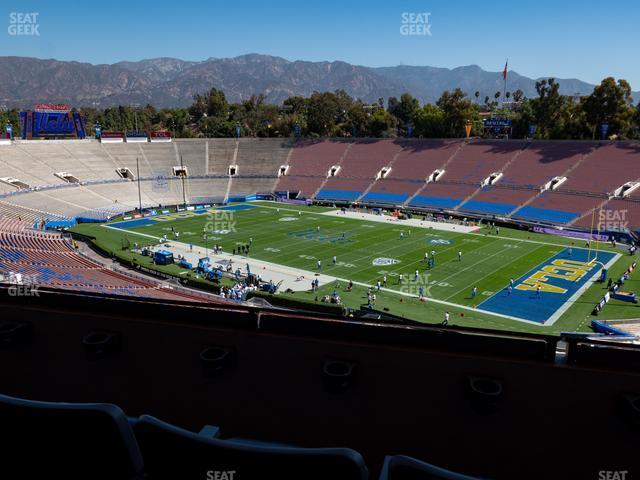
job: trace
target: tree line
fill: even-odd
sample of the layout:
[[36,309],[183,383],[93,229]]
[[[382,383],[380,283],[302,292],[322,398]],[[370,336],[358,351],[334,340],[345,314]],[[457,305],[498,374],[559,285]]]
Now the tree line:
[[[263,95],[253,95],[240,103],[229,103],[224,93],[214,88],[203,94],[195,95],[190,107],[157,109],[150,105],[142,107],[124,106],[103,109],[81,108],[89,132],[93,132],[94,124],[100,124],[103,131],[152,131],[162,129],[170,130],[176,138],[233,137],[238,133],[244,137],[369,137],[388,138],[409,136],[420,138],[458,138],[466,135],[466,125],[471,126],[471,136],[483,135],[482,119],[491,116],[511,119],[512,125],[511,137],[516,138],[531,136],[531,126],[535,125],[534,139],[600,139],[600,125],[608,124],[607,137],[615,139],[640,139],[640,106],[633,104],[630,86],[626,80],[607,77],[590,94],[582,96],[561,95],[558,83],[553,77],[536,82],[537,97],[528,98],[520,91],[483,95],[478,90],[470,98],[460,89],[445,91],[435,103],[422,104],[409,93],[371,103],[353,98],[343,90],[332,92],[315,92],[308,97],[292,96],[279,105],[267,104]],[[14,132],[19,135],[18,111],[14,110],[0,111],[0,126],[9,121],[14,125]]]

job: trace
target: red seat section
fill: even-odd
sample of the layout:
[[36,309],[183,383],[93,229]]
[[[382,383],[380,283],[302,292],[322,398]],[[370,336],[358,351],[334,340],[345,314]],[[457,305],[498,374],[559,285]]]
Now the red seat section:
[[472,183],[478,185],[492,173],[501,171],[527,144],[523,141],[512,141],[491,142],[485,141],[472,141],[463,146],[450,163],[447,165],[445,173],[441,180],[447,182],[453,182]]
[[575,226],[586,228],[591,228],[592,223],[595,229],[606,230],[615,230],[628,229],[634,231],[640,231],[640,194],[636,196],[631,195],[629,199],[612,199],[603,206],[601,210],[597,210],[593,215],[587,215],[575,222]]
[[568,190],[603,194],[611,193],[617,188],[629,181],[640,180],[640,143],[619,143],[615,142],[602,146],[596,150],[589,156],[573,171],[568,176],[568,181],[560,187],[560,190]]
[[329,170],[332,166],[339,164],[351,142],[338,140],[300,140],[294,146],[289,158],[287,175],[281,176],[275,188],[276,191],[301,192],[302,197],[311,197],[321,185],[326,178]]
[[533,201],[529,206],[537,208],[557,210],[576,213],[583,214],[596,207],[603,202],[603,198],[598,197],[586,196],[552,191],[548,191],[543,193],[540,197]]
[[461,140],[404,140],[399,142],[403,149],[393,163],[391,171],[386,178],[389,180],[399,179],[420,181],[424,182],[435,170],[442,168],[463,144]]
[[524,188],[520,189],[496,187],[484,187],[478,194],[473,197],[473,200],[483,202],[489,202],[519,206],[538,194],[537,190],[528,189]]
[[515,186],[523,186],[538,189],[556,176],[561,176],[595,149],[595,142],[547,141],[539,141],[535,140],[503,171],[504,175],[500,180],[500,185]]

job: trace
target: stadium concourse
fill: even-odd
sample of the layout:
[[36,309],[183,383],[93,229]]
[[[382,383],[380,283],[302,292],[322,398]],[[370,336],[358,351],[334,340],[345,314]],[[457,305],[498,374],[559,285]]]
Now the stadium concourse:
[[[176,140],[170,143],[102,144],[94,140],[44,141],[17,141],[0,147],[0,214],[32,221],[63,219],[79,217],[104,219],[135,208],[186,203],[220,203],[248,194],[287,191],[290,195],[328,202],[349,202],[451,213],[460,216],[497,216],[512,221],[591,228],[594,212],[618,212],[619,222],[631,228],[640,226],[640,172],[640,144],[636,142],[482,140],[356,139],[285,140],[287,139],[238,139]],[[176,176],[182,168],[187,177]]]

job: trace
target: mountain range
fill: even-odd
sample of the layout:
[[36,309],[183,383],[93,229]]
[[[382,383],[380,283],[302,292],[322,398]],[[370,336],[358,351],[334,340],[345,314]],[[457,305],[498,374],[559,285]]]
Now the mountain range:
[[[475,91],[480,91],[480,101],[503,89],[502,72],[488,72],[475,65],[457,67],[452,69],[423,66],[370,67],[354,65],[340,61],[326,62],[290,61],[279,57],[255,54],[250,54],[231,58],[212,58],[199,62],[168,58],[160,58],[95,65],[81,62],[9,56],[0,58],[0,106],[26,108],[36,103],[67,103],[79,107],[106,107],[120,105],[153,105],[157,107],[181,107],[189,105],[194,94],[203,93],[213,87],[224,91],[229,102],[239,102],[255,94],[265,94],[267,102],[276,104],[293,95],[307,96],[316,91],[331,91],[343,89],[352,96],[370,102],[408,92],[423,102],[435,102],[443,91],[459,87],[472,98]],[[528,98],[536,96],[535,80],[509,70],[507,89],[512,92],[520,88]],[[594,86],[577,79],[557,79],[563,94],[589,94]],[[633,96],[638,99],[640,95],[636,92]]]

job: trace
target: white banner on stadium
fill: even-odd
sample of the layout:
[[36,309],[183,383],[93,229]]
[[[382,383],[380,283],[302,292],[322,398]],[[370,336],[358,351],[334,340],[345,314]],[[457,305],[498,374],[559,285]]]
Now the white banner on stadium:
[[5,138],[0,138],[0,145],[11,145],[11,139]]
[[146,137],[126,137],[126,143],[146,143],[148,142],[148,138]]
[[124,143],[124,138],[122,137],[112,137],[108,138],[102,137],[101,139],[101,143]]

